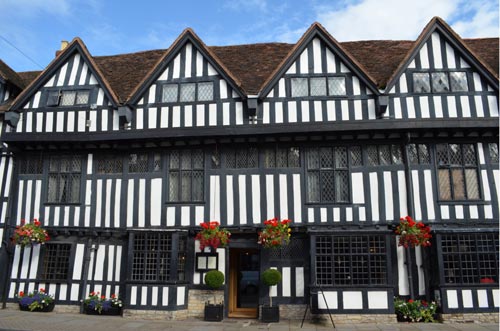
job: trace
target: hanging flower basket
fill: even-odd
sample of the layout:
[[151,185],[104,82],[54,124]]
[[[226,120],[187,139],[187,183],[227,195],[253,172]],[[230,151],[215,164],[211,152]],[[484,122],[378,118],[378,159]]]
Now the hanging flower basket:
[[20,245],[21,247],[30,246],[38,244],[43,244],[50,240],[48,233],[45,229],[43,229],[40,220],[34,219],[32,223],[27,223],[23,218],[20,223],[22,224],[17,226],[11,239],[15,245]]
[[421,246],[426,247],[431,245],[430,240],[433,237],[430,233],[431,229],[430,227],[421,222],[416,222],[409,216],[400,219],[400,222],[395,231],[396,234],[399,235],[399,239],[398,246],[404,246],[405,248],[412,247]]
[[291,220],[285,219],[281,221],[275,218],[268,220],[264,221],[264,229],[259,233],[258,242],[260,244],[265,248],[279,248],[288,245],[290,241],[291,231],[289,225],[291,222]]
[[216,250],[220,246],[225,247],[229,242],[231,234],[227,229],[221,229],[219,222],[215,221],[207,223],[204,222],[200,223],[201,231],[196,235],[195,239],[200,241],[200,250],[203,251],[205,247],[211,247],[212,250]]

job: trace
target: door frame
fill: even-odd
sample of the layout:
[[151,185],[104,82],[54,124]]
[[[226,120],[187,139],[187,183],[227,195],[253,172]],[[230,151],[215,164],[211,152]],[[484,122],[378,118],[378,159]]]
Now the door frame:
[[259,255],[259,265],[260,263],[260,253],[258,249],[254,248],[229,248],[229,276],[228,299],[228,317],[235,318],[258,318],[258,302],[256,308],[237,308],[238,283],[238,275],[237,270],[239,254],[242,252],[251,252]]

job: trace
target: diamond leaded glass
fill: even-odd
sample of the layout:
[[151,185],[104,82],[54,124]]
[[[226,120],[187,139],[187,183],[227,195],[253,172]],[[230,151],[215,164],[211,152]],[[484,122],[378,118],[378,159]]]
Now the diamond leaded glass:
[[307,78],[291,78],[291,89],[292,97],[297,97],[308,96],[308,82]]
[[490,161],[493,163],[499,163],[499,157],[498,144],[496,143],[489,143],[488,146]]
[[164,84],[163,87],[162,102],[177,102],[178,100],[178,85],[176,84]]
[[198,83],[198,100],[201,101],[209,101],[213,100],[213,82],[201,82],[203,83]]
[[311,90],[310,94],[312,95],[310,96],[325,96],[326,94],[326,78],[324,77],[316,77],[310,79]]
[[450,89],[449,85],[448,76],[446,72],[434,72],[430,75],[432,75],[432,86],[433,92],[438,92],[436,93],[444,92],[448,92]]
[[354,166],[362,166],[362,151],[360,146],[352,146],[350,147],[351,165]]
[[74,105],[76,93],[76,91],[63,91],[60,103],[61,106],[70,106]]
[[346,95],[346,88],[345,77],[329,77],[328,80],[328,94],[332,96],[341,95]]
[[419,93],[428,93],[430,92],[430,88],[429,75],[428,73],[413,73],[413,82],[414,92]]
[[78,105],[83,105],[88,104],[90,92],[88,91],[79,91],[76,96],[76,99],[75,104]]
[[466,72],[450,72],[449,75],[450,75],[451,87],[452,91],[457,92],[468,91],[468,87],[467,76]]
[[183,102],[190,102],[195,101],[196,84],[194,83],[185,83],[180,85],[180,101]]

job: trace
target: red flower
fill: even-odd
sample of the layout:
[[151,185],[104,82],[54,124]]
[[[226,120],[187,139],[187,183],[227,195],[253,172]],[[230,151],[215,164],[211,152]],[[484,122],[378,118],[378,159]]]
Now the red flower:
[[398,246],[402,246],[406,248],[411,247],[421,246],[426,247],[431,245],[430,240],[433,236],[430,234],[431,228],[427,226],[421,222],[416,222],[409,216],[400,219],[400,223],[397,227],[395,231],[396,234],[399,235],[399,239]]
[[209,223],[202,222],[200,225],[202,229],[196,236],[195,239],[200,241],[200,248],[202,251],[206,247],[211,247],[216,250],[220,246],[226,246],[228,243],[231,235],[229,231],[225,229],[220,229],[220,225],[218,221],[213,221]]
[[410,300],[409,298],[408,303],[413,303],[415,301],[411,299]]
[[40,288],[39,291],[40,292],[45,292],[45,289],[44,288]]
[[102,300],[106,299],[105,295],[102,295],[101,298]]
[[19,294],[20,297],[23,297],[24,296],[24,292],[22,291],[20,291]]

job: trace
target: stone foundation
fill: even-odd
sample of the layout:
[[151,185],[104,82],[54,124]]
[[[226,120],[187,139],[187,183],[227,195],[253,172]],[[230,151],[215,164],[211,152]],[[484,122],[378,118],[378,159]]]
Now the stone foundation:
[[124,309],[123,313],[123,317],[128,318],[135,319],[135,318],[147,320],[186,320],[188,317],[188,311],[186,310],[167,311],[153,310]]
[[218,290],[217,291],[211,290],[202,290],[190,289],[188,297],[188,318],[197,318],[204,319],[204,311],[205,303],[208,302],[213,303],[214,299],[214,292],[216,297],[217,303],[223,302],[224,298],[224,290]]
[[472,313],[464,314],[466,313],[448,314],[442,314],[441,316],[443,323],[490,323],[499,324],[499,313],[497,312],[495,313]]

